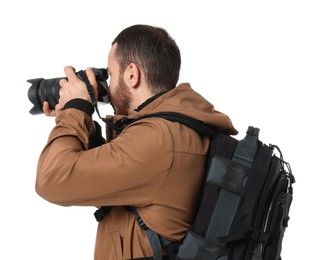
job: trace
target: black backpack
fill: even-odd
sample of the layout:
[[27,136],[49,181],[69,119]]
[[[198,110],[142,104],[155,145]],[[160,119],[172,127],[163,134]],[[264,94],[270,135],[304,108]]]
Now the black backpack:
[[[197,214],[190,230],[180,243],[168,241],[146,226],[135,208],[128,207],[135,215],[141,227],[145,229],[153,249],[154,257],[151,259],[201,260],[280,260],[281,249],[283,236],[289,220],[289,210],[291,205],[293,193],[292,185],[295,181],[289,163],[285,162],[279,148],[275,145],[266,145],[258,139],[259,129],[249,126],[246,135],[242,140],[238,140],[226,134],[222,134],[198,121],[178,113],[167,112],[147,115],[135,120],[123,120],[118,130],[120,131],[129,124],[146,117],[158,117],[181,123],[193,129],[203,136],[208,136],[212,139],[206,161],[204,185]],[[108,212],[109,208],[102,207],[94,214],[99,222]],[[165,247],[169,255],[168,258],[162,256],[162,247]]]

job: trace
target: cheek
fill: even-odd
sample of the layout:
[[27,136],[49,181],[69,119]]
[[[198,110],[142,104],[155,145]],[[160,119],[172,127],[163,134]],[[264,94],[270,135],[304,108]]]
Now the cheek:
[[112,79],[110,79],[109,84],[109,90],[110,94],[113,94],[115,91],[116,84],[115,83]]
[[109,93],[112,97],[114,95],[115,91],[115,86],[111,84],[109,86]]

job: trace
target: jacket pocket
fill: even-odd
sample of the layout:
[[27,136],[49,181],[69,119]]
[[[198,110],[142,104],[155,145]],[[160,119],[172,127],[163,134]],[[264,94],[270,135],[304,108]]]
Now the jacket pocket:
[[114,231],[116,232],[112,232],[112,238],[115,251],[116,259],[116,260],[120,260],[124,259],[122,257],[123,252],[122,251],[122,240],[120,234],[120,232]]

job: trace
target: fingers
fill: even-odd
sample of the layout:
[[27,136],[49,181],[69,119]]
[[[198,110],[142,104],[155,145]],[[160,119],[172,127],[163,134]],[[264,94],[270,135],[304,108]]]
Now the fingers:
[[94,73],[92,69],[93,68],[88,67],[86,70],[86,74],[90,83],[92,84],[90,85],[94,85],[96,82],[96,78]]
[[75,72],[75,68],[71,66],[66,66],[64,69],[64,71],[68,79],[68,81],[73,81],[79,79]]
[[59,102],[58,104],[56,104],[54,112],[55,116],[58,116],[59,114],[62,110],[62,106]]
[[47,101],[44,101],[43,104],[43,111],[46,116],[48,116],[52,117],[56,116],[56,114],[55,110],[51,110]]
[[65,79],[60,79],[59,84],[61,88],[65,85],[64,84],[68,83],[67,82],[67,80]]
[[43,103],[43,107],[42,107],[44,114],[48,116],[50,112],[50,110],[49,105],[47,101],[44,101]]
[[[71,66],[66,66],[64,69],[65,75],[67,76],[67,80],[65,79],[61,79],[59,83],[61,87],[66,81],[78,80],[79,78],[76,74],[75,68]],[[93,68],[88,67],[86,70],[86,74],[88,78],[91,85],[96,85],[96,78],[94,73],[92,69]]]

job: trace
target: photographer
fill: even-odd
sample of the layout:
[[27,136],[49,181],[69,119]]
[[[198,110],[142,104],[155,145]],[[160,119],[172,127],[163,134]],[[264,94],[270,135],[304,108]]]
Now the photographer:
[[[181,62],[180,51],[175,42],[164,29],[145,25],[134,25],[123,30],[114,40],[108,57],[109,95],[116,115],[107,117],[110,122],[107,126],[106,141],[101,137],[99,124],[93,121],[92,116],[94,109],[85,83],[75,73],[74,68],[69,66],[64,69],[67,79],[60,79],[60,100],[53,111],[46,101],[43,106],[44,113],[49,116],[56,116],[56,125],[52,130],[38,162],[36,189],[38,194],[48,201],[56,204],[68,206],[80,206],[109,207],[106,216],[99,222],[94,256],[96,260],[145,258],[153,256],[153,251],[145,230],[140,227],[134,213],[125,206],[131,206],[135,208],[148,228],[155,231],[163,237],[172,241],[180,241],[189,229],[194,217],[203,180],[205,157],[209,144],[209,138],[202,138],[193,130],[181,124],[160,118],[144,118],[126,126],[122,124],[128,119],[136,119],[144,115],[160,112],[177,112],[202,121],[221,131],[233,134],[237,132],[227,116],[215,110],[211,104],[191,88],[189,84],[181,84],[176,87],[179,76]],[[93,71],[87,68],[86,73],[94,92],[97,97],[97,84]],[[118,133],[112,126],[121,126],[125,128]],[[168,254],[164,248],[163,255]]]

